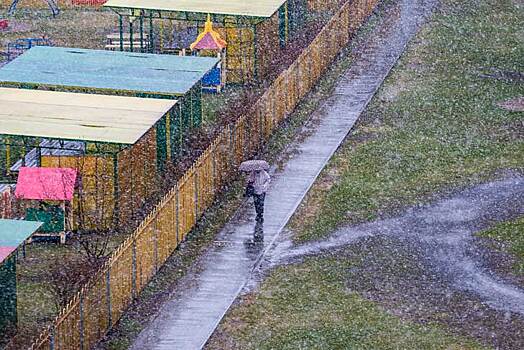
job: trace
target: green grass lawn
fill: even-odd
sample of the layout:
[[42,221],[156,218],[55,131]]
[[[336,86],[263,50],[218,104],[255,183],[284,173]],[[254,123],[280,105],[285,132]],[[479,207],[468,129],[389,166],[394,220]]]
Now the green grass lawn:
[[507,222],[497,225],[489,230],[479,233],[478,236],[493,239],[499,242],[503,242],[507,246],[507,250],[515,257],[514,270],[517,275],[524,276],[524,216],[518,220]]
[[[44,36],[52,41],[54,46],[78,47],[97,49],[103,49],[106,42],[106,35],[114,32],[118,32],[118,16],[114,13],[108,10],[70,9],[63,9],[57,17],[53,18],[49,9],[44,8],[40,9],[28,9],[21,6],[10,20],[13,27],[17,30],[10,30],[4,33],[0,37],[0,50],[4,50],[6,44],[11,41],[21,38],[40,38]],[[23,0],[19,3],[23,4]]]
[[421,31],[379,92],[347,141],[325,170],[291,224],[298,242],[320,238],[341,224],[349,224],[372,220],[382,213],[390,212],[428,198],[434,194],[457,186],[471,184],[494,176],[502,169],[524,169],[524,128],[521,113],[506,111],[497,106],[497,102],[524,95],[524,84],[522,80],[496,79],[505,72],[524,72],[524,46],[521,26],[524,21],[524,9],[514,1],[461,1],[447,0],[443,5],[430,25]]
[[257,291],[241,299],[241,304],[229,312],[226,322],[222,324],[206,349],[402,349],[482,349],[480,345],[461,338],[448,335],[444,330],[432,325],[424,326],[402,320],[387,313],[375,304],[350,291],[345,283],[353,262],[345,258],[311,258],[302,264],[278,268],[269,275]]

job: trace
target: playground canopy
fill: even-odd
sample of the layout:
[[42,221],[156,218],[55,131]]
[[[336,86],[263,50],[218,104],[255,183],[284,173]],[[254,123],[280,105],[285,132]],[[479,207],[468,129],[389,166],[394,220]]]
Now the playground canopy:
[[73,198],[77,174],[77,170],[69,168],[60,168],[22,167],[19,172],[15,195],[19,198],[33,200],[71,201]]
[[[133,28],[139,27],[139,37],[143,37],[144,29],[144,20],[149,21],[148,49],[152,51],[159,50],[187,49],[187,47],[173,47],[164,45],[165,36],[163,28],[166,20],[170,21],[173,26],[173,44],[180,33],[185,31],[179,26],[175,29],[173,21],[192,22],[200,27],[209,15],[216,26],[216,30],[228,45],[225,63],[227,74],[227,81],[231,83],[250,83],[255,79],[264,78],[271,72],[272,60],[280,55],[282,49],[288,41],[290,33],[298,32],[298,24],[304,21],[307,4],[307,0],[261,0],[255,1],[235,0],[109,0],[104,6],[113,10],[119,17],[120,40],[122,45],[125,40],[123,16],[128,19],[129,35],[135,35]],[[157,20],[161,23],[158,32],[159,49],[154,38],[153,20]],[[186,22],[186,28],[192,25]]]
[[[108,227],[115,219],[127,220],[138,212],[143,202],[158,190],[158,181],[168,160],[175,161],[173,154],[180,144],[176,140],[182,138],[178,131],[182,122],[181,118],[176,118],[177,100],[144,98],[7,88],[0,88],[0,157],[6,161],[8,171],[12,156],[23,159],[25,154],[32,154],[37,158],[34,166],[41,167],[76,169],[81,180],[79,191],[79,201],[75,201],[74,215],[86,214],[86,218],[103,218],[95,222],[79,217],[74,218],[75,222],[88,227]],[[84,145],[68,150],[64,148],[67,144],[66,140],[73,140]],[[45,149],[55,147],[56,143],[60,144],[59,152],[52,152]],[[7,172],[6,178],[14,175]],[[56,142],[42,142],[48,140]]]
[[202,79],[202,77],[218,63],[218,59],[211,57],[202,57],[166,55],[99,50],[42,46],[34,47],[0,69],[0,81],[5,85],[25,84],[32,86],[60,87],[67,90],[83,89],[90,92],[116,92],[132,94],[142,97],[183,96]]
[[[41,46],[32,48],[0,69],[0,86],[35,89],[115,95],[177,99],[179,103],[176,114],[184,120],[181,131],[185,131],[192,127],[199,127],[202,119],[202,106],[201,99],[202,93],[201,82],[206,73],[218,64],[218,58],[210,57],[183,57],[172,55],[161,55],[138,53]],[[98,131],[107,139],[112,132],[106,128]],[[115,123],[114,127],[118,127],[119,123]]]
[[20,220],[16,220],[0,219],[0,264],[22,243],[34,233],[42,224],[41,222],[26,221]]
[[159,120],[176,104],[177,100],[154,99],[61,92],[7,88],[0,88],[0,120],[0,134],[100,142],[124,144],[134,144]]
[[142,0],[110,0],[105,3],[104,7],[131,9],[141,9],[165,11],[172,11],[192,13],[208,13],[237,16],[256,17],[267,18],[272,16],[287,0],[259,0],[255,1],[239,0]]

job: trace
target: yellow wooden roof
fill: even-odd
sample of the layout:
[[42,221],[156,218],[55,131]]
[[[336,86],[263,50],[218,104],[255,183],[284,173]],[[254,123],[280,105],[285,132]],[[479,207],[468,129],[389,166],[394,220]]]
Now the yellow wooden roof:
[[270,17],[284,4],[286,0],[109,0],[104,5],[105,7],[120,8],[159,10],[177,12],[190,12],[229,15],[239,16],[262,17]]
[[38,137],[62,139],[106,142],[124,144],[133,144],[152,127],[176,104],[175,100],[128,97],[73,93],[22,89],[0,88],[0,134]]

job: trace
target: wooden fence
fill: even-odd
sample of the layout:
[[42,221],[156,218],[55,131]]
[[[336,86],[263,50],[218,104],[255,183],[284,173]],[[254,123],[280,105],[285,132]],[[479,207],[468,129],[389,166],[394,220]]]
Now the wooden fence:
[[201,215],[212,203],[216,193],[225,185],[236,171],[238,164],[256,153],[283,119],[291,113],[300,101],[311,89],[342,48],[349,43],[351,35],[372,11],[378,0],[357,0],[346,2],[326,25],[318,35],[289,68],[281,74],[254,105],[249,116],[240,118],[233,125],[225,127],[215,140],[134,232],[112,255],[106,264],[60,313],[53,325],[42,333],[30,349],[90,349],[118,321],[132,301],[143,289],[179,244],[193,228]]

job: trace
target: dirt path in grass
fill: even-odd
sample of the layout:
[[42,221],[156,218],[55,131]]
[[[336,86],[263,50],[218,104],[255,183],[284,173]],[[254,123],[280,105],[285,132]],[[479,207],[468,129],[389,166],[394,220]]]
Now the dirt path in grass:
[[524,349],[524,284],[522,278],[500,273],[508,261],[488,249],[474,234],[499,222],[505,221],[524,215],[524,176],[511,176],[500,180],[467,189],[431,204],[412,208],[399,216],[356,226],[339,229],[326,240],[293,247],[289,239],[280,239],[263,265],[266,268],[299,262],[306,256],[330,253],[345,256],[356,261],[354,269],[348,271],[347,282],[348,288],[358,292],[367,298],[376,301],[389,311],[397,315],[423,323],[434,322],[448,325],[452,331],[479,339],[484,343],[502,349]]

